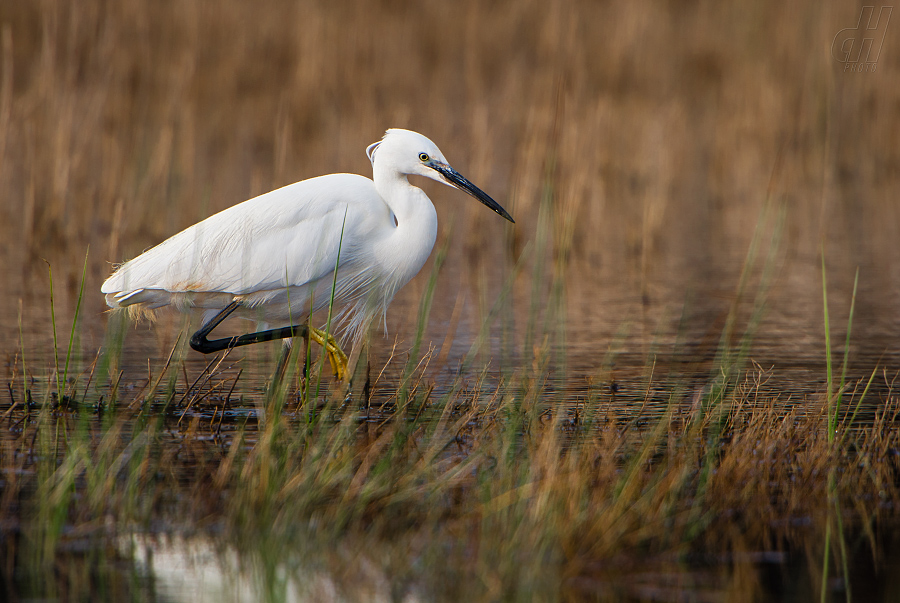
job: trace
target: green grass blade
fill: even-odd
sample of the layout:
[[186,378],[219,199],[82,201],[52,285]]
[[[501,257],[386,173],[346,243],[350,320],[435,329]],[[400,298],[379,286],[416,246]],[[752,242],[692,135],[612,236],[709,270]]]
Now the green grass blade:
[[842,370],[838,389],[839,393],[835,410],[835,425],[836,427],[837,417],[842,400],[842,393],[847,371],[848,365],[852,324],[854,315],[857,290],[859,273],[858,266],[855,273],[854,284],[851,299],[851,304],[848,318],[843,360],[842,366]]
[[878,369],[877,365],[873,370],[861,395],[854,408],[854,410],[848,421],[846,421],[846,425],[842,432],[840,444],[842,445],[849,431],[849,427],[853,425],[855,419],[868,392],[876,374]]
[[[337,256],[335,263],[331,288],[329,299],[328,310],[325,329],[326,337],[326,344],[331,334],[331,327],[336,291],[336,282],[340,261],[343,237],[345,228],[348,206],[345,210],[340,233]],[[321,379],[321,374],[324,369],[324,364],[326,360],[327,351],[324,346],[321,355],[318,365],[315,392],[315,398],[318,398],[320,389]],[[346,370],[350,370],[349,366]]]
[[[88,263],[89,247],[88,245],[85,256],[79,292],[76,303],[71,331],[66,356],[64,373],[63,378],[63,384],[67,384],[70,363],[78,318],[81,305],[83,299],[86,276],[86,272]],[[62,391],[60,395],[62,398]]]
[[50,264],[47,260],[44,260],[48,267],[49,279],[49,286],[50,306],[54,353],[55,365],[56,391],[58,396],[61,396],[60,382],[59,365],[58,351],[57,330],[55,318],[53,281],[52,272],[52,268]]
[[821,257],[822,288],[823,302],[823,314],[824,322],[827,388],[826,409],[827,409],[828,441],[832,442],[834,438],[834,427],[833,390],[834,385],[833,381],[832,358],[827,291],[827,281],[824,256],[824,248]]

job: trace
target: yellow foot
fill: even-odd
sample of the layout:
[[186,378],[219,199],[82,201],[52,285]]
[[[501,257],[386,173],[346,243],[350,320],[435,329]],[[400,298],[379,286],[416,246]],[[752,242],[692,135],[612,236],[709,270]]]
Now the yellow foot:
[[326,353],[335,377],[342,380],[347,372],[348,361],[348,357],[339,346],[336,340],[329,334],[322,330],[309,326],[309,336],[320,345],[322,346]]

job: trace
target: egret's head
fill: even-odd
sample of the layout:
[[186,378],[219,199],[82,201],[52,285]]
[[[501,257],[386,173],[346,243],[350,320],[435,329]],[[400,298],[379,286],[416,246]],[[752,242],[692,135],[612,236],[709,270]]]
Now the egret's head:
[[369,146],[366,151],[374,169],[385,168],[401,174],[424,176],[466,192],[509,221],[514,222],[511,216],[489,196],[453,169],[435,144],[424,136],[412,131],[400,129],[388,129],[381,141]]
[[422,135],[412,131],[400,129],[388,129],[382,140],[369,146],[366,151],[374,167],[385,169],[405,175],[420,175],[443,183],[449,184],[436,169],[437,165],[447,166],[448,162],[435,144],[429,139]]

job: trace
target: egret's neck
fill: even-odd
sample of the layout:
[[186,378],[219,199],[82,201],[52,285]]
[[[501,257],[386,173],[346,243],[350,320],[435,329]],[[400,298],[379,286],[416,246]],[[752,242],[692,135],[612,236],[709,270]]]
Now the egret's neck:
[[376,190],[391,209],[396,217],[399,229],[412,226],[417,230],[422,230],[432,234],[432,238],[436,235],[437,219],[434,207],[423,191],[408,182],[406,175],[393,170],[384,168],[376,163],[373,175]]
[[376,168],[374,172],[374,181],[376,189],[382,198],[394,213],[397,222],[396,227],[383,243],[390,249],[384,262],[392,266],[391,277],[395,285],[394,290],[399,289],[421,269],[432,250],[437,235],[437,216],[434,206],[422,190],[410,184],[405,175],[389,170],[380,170]]

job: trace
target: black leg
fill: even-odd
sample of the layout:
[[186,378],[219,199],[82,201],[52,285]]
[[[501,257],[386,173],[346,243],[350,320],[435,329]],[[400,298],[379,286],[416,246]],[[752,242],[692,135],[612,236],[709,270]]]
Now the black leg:
[[277,362],[273,384],[281,382],[285,376],[289,358],[290,358],[292,347],[286,345],[282,345],[282,349]]
[[192,348],[201,353],[208,354],[232,348],[271,340],[302,336],[308,336],[308,325],[293,325],[277,329],[258,332],[243,335],[212,340],[206,339],[212,330],[216,327],[242,304],[238,301],[233,301],[216,315],[207,323],[192,335],[190,342]]

